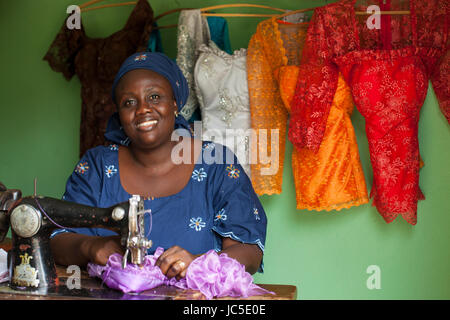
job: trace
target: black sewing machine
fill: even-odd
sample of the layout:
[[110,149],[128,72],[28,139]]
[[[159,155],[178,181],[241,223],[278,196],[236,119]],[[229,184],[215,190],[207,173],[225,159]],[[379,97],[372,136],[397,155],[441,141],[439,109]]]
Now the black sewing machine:
[[10,225],[12,237],[12,248],[8,255],[8,260],[11,288],[21,290],[35,290],[55,286],[57,277],[55,265],[50,246],[50,236],[52,231],[62,226],[70,228],[84,227],[95,228],[105,228],[117,232],[121,237],[121,244],[126,248],[121,267],[126,268],[129,254],[131,263],[141,265],[147,250],[153,244],[146,237],[144,233],[144,202],[139,196],[132,196],[128,202],[121,203],[109,208],[99,208],[82,205],[53,198],[33,195],[34,196],[22,197],[20,190],[8,189],[0,182],[0,243],[4,240]]

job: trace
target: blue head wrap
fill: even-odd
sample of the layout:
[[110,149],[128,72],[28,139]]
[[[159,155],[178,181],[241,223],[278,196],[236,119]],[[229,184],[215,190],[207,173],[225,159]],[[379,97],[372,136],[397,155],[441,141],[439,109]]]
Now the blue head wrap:
[[[128,72],[137,69],[145,69],[153,71],[165,77],[170,83],[177,105],[178,111],[181,111],[189,96],[189,89],[188,84],[182,72],[176,63],[162,53],[156,52],[140,52],[132,55],[124,61],[115,77],[112,87],[111,93],[113,102],[117,104],[115,97],[115,90],[121,78]],[[109,121],[105,135],[105,138],[113,142],[125,145],[129,144],[129,139],[121,127],[118,111],[112,115]],[[175,129],[182,128],[187,130],[192,135],[189,124],[180,113],[175,119]]]

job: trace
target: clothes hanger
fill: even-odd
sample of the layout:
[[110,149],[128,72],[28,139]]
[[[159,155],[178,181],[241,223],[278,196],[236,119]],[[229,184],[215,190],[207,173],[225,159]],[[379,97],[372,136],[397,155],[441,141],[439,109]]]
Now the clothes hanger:
[[[177,8],[165,12],[155,17],[155,21],[167,15],[181,11],[186,10],[191,10],[196,8]],[[176,24],[172,24],[170,25],[162,26],[158,26],[153,29],[164,29],[173,28],[179,26]]]
[[[290,11],[283,14],[277,16],[277,19],[279,19],[287,16],[290,15],[303,12],[311,11],[315,9],[316,8],[310,8],[308,9],[302,9]],[[404,14],[402,15],[409,14],[410,14],[410,11],[380,11],[380,14],[388,14],[396,15]],[[355,11],[355,14],[358,15],[370,15],[374,14],[373,12]]]
[[[380,11],[379,14],[383,15],[406,15],[410,14],[410,11]],[[355,14],[358,15],[371,15],[375,13],[373,12],[355,11]]]
[[[275,16],[268,14],[248,14],[226,13],[210,13],[205,11],[217,9],[235,7],[253,7],[269,9],[282,12],[286,12],[286,10],[263,5],[249,4],[226,4],[224,5],[218,5],[204,8],[200,9],[203,16],[212,16],[245,17],[243,16],[250,17],[262,17]],[[110,7],[116,7],[130,5],[136,5],[137,1],[126,2],[113,4],[102,5],[94,7],[86,8],[103,0],[92,0],[87,2],[80,5],[81,12],[84,12],[99,9]],[[171,13],[176,12],[188,9],[178,8],[179,9],[170,10],[156,17],[155,20],[160,18]]]
[[[409,11],[393,10],[391,11],[380,11],[379,14],[383,15],[406,15],[412,13]],[[355,11],[355,14],[358,15],[371,15],[375,13],[373,12]],[[382,4],[386,4],[386,0],[384,0]]]
[[[392,10],[394,11],[380,11],[379,14],[384,15],[382,14],[393,15],[407,15],[411,13],[410,11],[396,11]],[[355,14],[358,15],[370,15],[374,14],[373,12],[355,11]],[[328,4],[328,0],[326,0],[327,5]],[[385,0],[384,3],[385,5]]]
[[175,8],[177,9],[173,9],[165,12],[155,17],[155,21],[167,15],[181,11],[186,10],[192,10],[196,8]]
[[289,11],[284,13],[284,14],[279,15],[275,16],[278,18],[276,19],[284,18],[284,17],[298,13],[300,13],[314,10],[316,8],[308,8],[306,9],[301,9]]
[[103,0],[92,0],[90,1],[89,1],[80,5],[79,6],[80,9],[82,9],[86,7],[99,2]]
[[[110,7],[116,7],[130,5],[136,5],[137,1],[126,2],[113,4],[97,6],[98,7],[86,8],[86,7],[97,3],[104,0],[92,0],[87,2],[80,5],[81,12],[84,12],[99,9]],[[173,9],[163,13],[155,17],[155,21],[169,14],[184,10],[190,10],[194,8],[176,8],[178,9]],[[163,26],[159,26],[154,29],[160,29],[176,27],[176,23],[171,25]]]
[[110,4],[102,5],[94,7],[88,8],[86,7],[95,4],[103,0],[92,0],[90,1],[89,1],[80,5],[79,7],[81,10],[81,12],[85,12],[99,9],[111,7],[117,7],[131,5],[136,5],[137,3],[137,1],[124,2],[120,3]]
[[[227,8],[234,7],[254,7],[261,8],[270,9],[283,12],[286,12],[286,10],[263,5],[247,4],[229,4],[227,5],[218,5],[209,7],[201,8],[202,16],[218,16],[225,17],[223,16],[232,17],[262,17],[275,16],[274,14],[270,15],[266,14],[239,14],[221,13],[223,14],[217,13],[210,13],[206,11],[217,9]],[[155,21],[166,15],[184,10],[191,10],[196,8],[176,8],[178,9],[173,9],[166,12],[155,17]],[[159,26],[154,29],[160,29],[177,27],[177,24],[170,25],[164,26]]]
[[250,4],[225,4],[223,5],[219,5],[201,8],[200,10],[202,16],[209,16],[232,17],[267,17],[276,16],[276,14],[262,14],[230,13],[213,13],[207,11],[226,8],[243,7],[261,8],[273,10],[280,12],[285,12],[288,10],[268,6],[264,5]]

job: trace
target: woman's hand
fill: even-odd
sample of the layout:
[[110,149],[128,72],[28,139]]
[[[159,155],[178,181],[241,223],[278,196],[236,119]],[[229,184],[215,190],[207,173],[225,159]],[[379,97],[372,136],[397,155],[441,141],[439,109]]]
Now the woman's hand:
[[194,255],[182,248],[178,246],[173,246],[167,250],[160,256],[156,262],[156,264],[168,278],[176,277],[178,280],[186,276],[187,269],[190,264],[193,260],[200,255]]
[[124,256],[125,250],[121,245],[119,236],[109,236],[107,237],[90,237],[85,240],[82,244],[81,249],[84,256],[87,257],[90,262],[100,265],[106,265],[110,255],[114,253],[118,253]]

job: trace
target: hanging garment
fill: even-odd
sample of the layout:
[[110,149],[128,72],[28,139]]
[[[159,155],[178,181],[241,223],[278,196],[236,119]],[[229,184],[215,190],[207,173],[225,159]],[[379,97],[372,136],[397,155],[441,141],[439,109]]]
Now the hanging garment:
[[321,146],[340,71],[350,87],[356,106],[366,120],[366,130],[374,179],[371,194],[378,211],[388,224],[400,214],[410,224],[417,224],[417,201],[424,198],[419,186],[419,175],[420,161],[418,141],[418,130],[419,112],[426,96],[429,78],[432,83],[442,111],[450,123],[449,86],[448,21],[449,9],[447,1],[431,0],[426,2],[411,0],[388,0],[380,4],[380,10],[411,10],[411,15],[381,15],[381,29],[367,27],[367,15],[357,16],[354,10],[365,11],[369,1],[344,0],[317,9],[314,13],[303,53],[301,71],[306,76],[298,78],[297,90],[293,99],[289,138],[297,148],[306,147],[316,151]]
[[[262,140],[258,134],[258,150],[268,148],[268,154],[278,153],[279,161],[279,169],[274,175],[263,175],[261,171],[269,166],[261,163],[251,164],[251,176],[254,189],[258,195],[281,193],[286,131],[288,116],[297,78],[307,76],[298,70],[308,23],[295,24],[279,21],[273,18],[260,23],[249,44],[247,60],[248,80],[252,128],[259,131],[275,129],[279,131],[279,142],[273,145]],[[350,120],[352,104],[346,84],[342,81],[334,103],[334,116],[327,125],[327,142],[317,154],[304,150],[293,149],[292,164],[296,189],[297,209],[328,210],[347,208],[368,202],[367,191],[361,166],[354,132]]]
[[228,32],[228,26],[226,20],[221,17],[202,17],[200,9],[184,10],[179,15],[177,35],[177,56],[176,61],[187,80],[189,86],[190,94],[188,100],[180,113],[186,120],[199,120],[198,117],[193,117],[194,113],[198,108],[199,104],[195,87],[194,73],[195,65],[200,54],[198,50],[201,44],[208,45],[210,40],[214,41],[220,48],[230,54],[231,50]]
[[105,144],[104,134],[106,129],[108,119],[117,110],[110,97],[110,92],[114,77],[125,59],[133,53],[146,50],[153,22],[153,12],[147,0],[139,0],[129,17],[124,28],[105,38],[89,38],[86,34],[84,28],[71,30],[67,28],[65,22],[49,49],[44,58],[54,71],[61,72],[68,81],[76,74],[79,78],[81,83],[81,96],[82,100],[80,130],[80,157],[89,149],[96,146]]
[[[330,111],[322,143],[317,153],[306,148],[293,148],[292,156],[294,179],[298,209],[319,210],[338,210],[368,203],[367,189],[360,161],[356,138],[350,117],[354,107],[349,88],[340,74],[336,91]],[[286,108],[289,112],[297,81],[299,66],[286,66],[280,68],[278,79],[280,86],[280,93]]]
[[195,88],[201,112],[202,124],[202,140],[210,140],[227,146],[235,153],[248,176],[250,175],[249,158],[249,145],[250,113],[248,97],[246,62],[246,49],[237,50],[231,55],[218,48],[212,40],[208,46],[202,44],[199,48],[200,55],[197,61],[194,71]]

